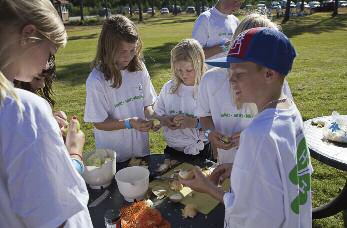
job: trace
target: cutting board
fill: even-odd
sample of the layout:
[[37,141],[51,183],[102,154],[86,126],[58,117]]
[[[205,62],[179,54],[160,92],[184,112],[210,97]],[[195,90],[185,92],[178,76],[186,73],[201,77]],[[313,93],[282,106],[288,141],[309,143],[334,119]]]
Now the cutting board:
[[[202,213],[206,215],[212,211],[220,202],[207,194],[194,191],[188,187],[184,187],[180,192],[184,198],[179,202],[185,205],[192,204],[196,205],[197,210]],[[178,192],[176,192],[170,189],[168,180],[154,180],[148,185],[152,189],[164,189],[167,191],[167,195],[170,196]],[[183,163],[178,166],[170,170],[161,176],[170,177],[175,171],[180,169],[187,170],[191,170],[194,166],[188,163]],[[222,187],[224,191],[228,191],[230,186],[230,181],[231,180],[227,179],[222,183]]]

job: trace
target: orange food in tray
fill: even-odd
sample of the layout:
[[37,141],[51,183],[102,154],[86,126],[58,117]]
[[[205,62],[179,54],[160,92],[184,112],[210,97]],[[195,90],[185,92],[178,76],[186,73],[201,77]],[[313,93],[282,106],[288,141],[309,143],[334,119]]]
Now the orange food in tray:
[[122,228],[171,228],[171,226],[169,222],[163,218],[159,210],[149,207],[145,201],[139,201],[121,209],[121,222]]

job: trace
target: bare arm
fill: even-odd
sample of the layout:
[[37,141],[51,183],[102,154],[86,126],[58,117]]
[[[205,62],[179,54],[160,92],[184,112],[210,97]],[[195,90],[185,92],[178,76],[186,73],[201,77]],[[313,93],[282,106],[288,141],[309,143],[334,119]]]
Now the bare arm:
[[223,48],[219,45],[214,45],[216,46],[207,47],[203,48],[206,59],[211,57],[222,52],[223,52]]
[[214,125],[213,121],[211,116],[208,116],[204,117],[200,117],[199,119],[202,126],[202,129],[205,130],[209,129],[212,130],[215,128]]
[[93,123],[96,129],[97,128],[98,130],[111,131],[116,130],[125,129],[125,125],[124,120],[117,120],[109,117],[102,122],[97,123]]
[[194,176],[192,179],[185,180],[180,178],[179,179],[182,184],[187,186],[191,188],[196,191],[209,194],[210,195],[222,203],[224,203],[223,197],[225,193],[224,191],[205,177],[200,170],[200,169],[195,167],[193,170]]
[[[126,128],[125,124],[125,120],[118,120],[108,117],[105,121],[98,123],[93,123],[96,128],[100,130],[109,131],[125,129]],[[144,132],[148,132],[153,126],[153,121],[144,120],[140,118],[136,117],[131,117],[133,118],[129,118],[131,128],[133,128],[139,131]]]

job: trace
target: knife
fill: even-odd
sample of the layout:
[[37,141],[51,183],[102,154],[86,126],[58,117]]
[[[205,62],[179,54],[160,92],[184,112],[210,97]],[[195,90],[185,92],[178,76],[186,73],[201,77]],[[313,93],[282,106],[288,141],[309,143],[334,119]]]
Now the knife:
[[154,179],[163,180],[178,180],[178,178],[166,176],[155,176]]
[[99,196],[99,197],[89,204],[88,208],[89,206],[89,208],[97,206],[99,204],[105,199],[109,196],[110,192],[109,190],[105,190],[105,192]]

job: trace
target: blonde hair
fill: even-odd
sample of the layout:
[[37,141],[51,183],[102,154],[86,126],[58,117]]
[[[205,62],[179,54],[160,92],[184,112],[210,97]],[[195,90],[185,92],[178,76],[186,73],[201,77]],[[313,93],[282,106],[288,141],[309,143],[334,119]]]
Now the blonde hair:
[[[249,29],[259,27],[263,27],[274,28],[280,30],[281,30],[280,26],[273,22],[264,15],[262,15],[257,13],[254,13],[247,15],[240,23],[236,29],[232,37],[231,42],[232,44],[239,34]],[[233,100],[233,101],[236,105],[237,109],[240,109],[243,105],[235,99],[235,95],[234,93]],[[258,69],[261,70],[261,68]]]
[[180,79],[179,74],[176,70],[175,65],[178,61],[184,61],[191,62],[193,66],[195,73],[195,81],[194,86],[196,91],[201,79],[204,74],[206,70],[205,61],[205,56],[202,48],[198,41],[194,39],[184,39],[178,43],[171,51],[171,64],[172,78],[173,84],[169,91],[172,93],[176,93],[179,87],[182,82],[181,77]]
[[259,27],[263,27],[274,28],[280,30],[281,30],[280,26],[273,22],[264,15],[262,15],[257,13],[253,13],[248,15],[240,22],[235,31],[231,40],[231,42],[233,42],[239,34],[246,30],[253,28]]
[[[15,30],[15,31],[19,31],[26,25],[34,25],[36,28],[38,33],[42,35],[42,38],[46,38],[53,43],[58,48],[65,45],[67,41],[67,34],[64,26],[55,8],[49,0],[33,0],[29,1],[17,0],[0,0],[0,72],[8,65],[11,64],[10,61],[11,52],[7,50],[12,46],[15,45],[21,40],[10,40],[8,34]],[[0,78],[0,106],[2,103],[6,96],[9,95],[15,98],[18,104],[18,99],[12,86],[8,81],[4,74],[1,73]]]
[[18,105],[19,103],[19,99],[15,92],[13,85],[11,84],[3,74],[0,70],[0,110],[3,104],[3,100],[8,96],[12,97],[16,102]]
[[134,57],[132,59],[126,69],[130,72],[140,71],[143,70],[143,65],[141,60],[142,56],[142,42],[140,38],[138,30],[135,24],[130,20],[126,17],[122,15],[117,15],[104,21],[101,33],[98,42],[97,52],[95,57],[91,65],[99,70],[104,73],[104,77],[106,81],[111,80],[113,88],[119,88],[122,83],[122,78],[120,70],[115,63],[117,52],[116,52],[120,45],[120,41],[124,41],[130,43],[137,43]]

